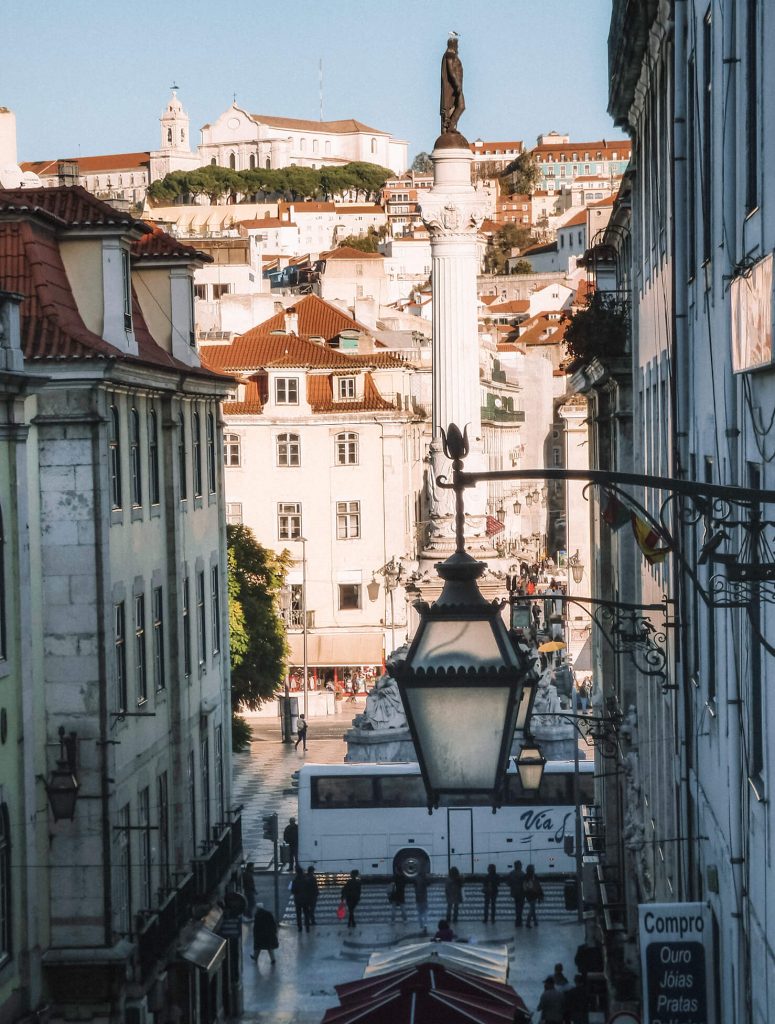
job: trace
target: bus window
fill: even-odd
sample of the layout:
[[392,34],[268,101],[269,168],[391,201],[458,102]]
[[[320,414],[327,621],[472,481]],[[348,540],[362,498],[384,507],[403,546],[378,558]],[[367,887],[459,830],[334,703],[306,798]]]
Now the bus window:
[[572,784],[572,777],[564,773],[554,773],[544,772],[539,792],[525,792],[522,788],[520,780],[518,775],[508,775],[504,804],[510,806],[527,804],[550,805],[563,805],[568,803],[571,795],[568,784]]
[[387,775],[378,780],[378,796],[380,807],[422,807],[426,805],[427,799],[422,777],[418,775],[407,776]]
[[590,773],[579,773],[580,804],[592,804],[595,802],[594,789],[594,776]]
[[337,809],[376,806],[374,795],[374,781],[373,777],[356,776],[352,777],[336,776],[318,776],[311,779],[311,807],[318,809]]

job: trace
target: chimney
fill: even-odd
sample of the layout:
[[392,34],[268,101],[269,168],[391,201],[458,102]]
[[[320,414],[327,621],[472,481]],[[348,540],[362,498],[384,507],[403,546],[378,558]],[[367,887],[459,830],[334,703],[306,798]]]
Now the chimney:
[[290,307],[284,311],[284,328],[287,334],[294,334],[298,335],[298,315],[294,307]]

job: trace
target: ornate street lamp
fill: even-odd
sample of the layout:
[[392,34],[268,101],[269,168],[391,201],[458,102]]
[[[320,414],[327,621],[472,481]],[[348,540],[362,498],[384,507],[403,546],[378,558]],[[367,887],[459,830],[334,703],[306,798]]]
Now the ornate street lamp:
[[501,524],[505,523],[506,513],[502,504],[496,509],[496,517]]
[[570,556],[568,560],[568,564],[571,570],[573,580],[576,584],[580,584],[582,580],[584,572],[584,564],[579,555],[578,548],[574,555]]
[[79,787],[78,781],[75,775],[77,734],[73,731],[67,736],[64,726],[60,726],[58,731],[60,747],[60,755],[57,761],[57,766],[44,783],[51,810],[55,821],[73,819]]
[[522,787],[526,792],[537,792],[540,788],[546,760],[542,754],[540,748],[531,737],[527,736],[525,742],[517,759],[516,764]]
[[513,510],[516,516],[521,513],[522,505],[518,498],[514,502],[513,506]]
[[[437,806],[442,796],[488,797],[495,808],[500,802],[519,710],[523,705],[525,689],[536,685],[528,654],[511,641],[501,614],[502,602],[487,602],[475,583],[487,566],[464,551],[462,491],[456,493],[456,553],[435,567],[445,584],[435,604],[416,603],[421,620],[405,660],[388,662],[387,670],[397,680],[431,809]],[[451,428],[448,437],[443,434],[445,454],[459,466],[468,449],[467,436]]]

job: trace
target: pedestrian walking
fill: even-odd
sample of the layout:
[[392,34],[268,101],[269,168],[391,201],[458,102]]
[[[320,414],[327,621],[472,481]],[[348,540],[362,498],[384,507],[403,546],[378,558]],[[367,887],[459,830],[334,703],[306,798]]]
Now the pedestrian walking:
[[428,881],[424,870],[421,870],[414,880],[415,900],[418,918],[418,922],[420,926],[422,935],[426,937],[428,933],[427,926],[428,902]]
[[514,867],[508,874],[505,880],[513,900],[515,909],[515,928],[521,928],[525,898],[524,889],[524,884],[525,874],[522,868],[522,862],[518,860],[514,862]]
[[304,869],[297,864],[295,876],[292,881],[290,887],[295,909],[298,933],[302,932],[302,921],[307,932],[309,932],[311,919],[310,910],[310,889]]
[[353,869],[350,874],[350,877],[341,890],[341,898],[348,908],[348,928],[356,928],[355,914],[355,910],[359,903],[361,897],[362,883],[357,869]]
[[445,890],[447,909],[447,920],[457,924],[460,904],[463,902],[463,881],[458,868],[453,866],[449,869],[448,876],[445,882]]
[[543,900],[544,896],[540,881],[536,875],[534,866],[531,864],[526,868],[523,887],[525,898],[528,904],[528,911],[526,921],[526,927],[531,928],[534,924],[537,928],[538,923],[536,912],[536,904]]
[[488,923],[488,913],[491,918],[492,923],[495,923],[496,905],[497,896],[500,880],[494,864],[489,864],[483,884],[484,906],[484,923]]
[[256,888],[254,874],[254,864],[250,862],[246,864],[242,874],[242,888],[246,903],[244,917],[247,922],[253,922],[256,905]]
[[261,951],[264,950],[268,951],[271,964],[275,965],[275,950],[279,947],[277,922],[271,912],[264,908],[262,903],[257,903],[253,919],[253,952],[250,958],[257,962]]
[[395,923],[397,913],[400,911],[403,923],[407,923],[407,917],[405,905],[405,896],[406,880],[401,872],[396,870],[393,875],[393,880],[388,895],[388,900],[391,905],[391,924]]
[[570,984],[563,971],[563,966],[560,962],[554,965],[553,976],[555,987],[558,991],[564,992],[570,988]]
[[548,976],[544,982],[544,991],[541,996],[536,1010],[540,1015],[540,1024],[563,1024],[564,1018],[564,994],[556,990],[553,976]]
[[583,975],[577,974],[574,979],[574,986],[567,989],[563,994],[563,1010],[567,1024],[588,1024],[589,1002]]
[[297,726],[297,739],[295,743],[294,749],[297,750],[300,743],[302,744],[304,753],[307,751],[307,735],[308,725],[303,714],[299,716]]
[[283,834],[283,841],[287,844],[289,851],[289,860],[288,871],[293,872],[297,863],[298,855],[298,827],[295,817],[291,816]]
[[314,866],[310,865],[307,870],[307,883],[308,889],[307,894],[310,907],[310,918],[312,926],[316,925],[316,907],[319,895],[319,885]]

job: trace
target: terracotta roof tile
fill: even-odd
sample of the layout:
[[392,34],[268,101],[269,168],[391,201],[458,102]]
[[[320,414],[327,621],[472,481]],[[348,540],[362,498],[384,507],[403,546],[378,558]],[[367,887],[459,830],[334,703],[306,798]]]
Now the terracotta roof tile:
[[395,406],[383,398],[379,393],[370,374],[366,373],[364,381],[364,398],[354,401],[335,401],[333,397],[333,383],[334,375],[311,375],[307,380],[307,399],[314,413],[342,412],[383,411],[395,410]]
[[384,260],[384,255],[374,252],[365,252],[350,246],[342,246],[320,254],[320,259],[325,261],[334,260],[367,260],[371,259]]
[[320,121],[291,118],[285,118],[253,113],[249,115],[252,120],[271,127],[303,130],[318,134],[350,134],[358,132],[365,132],[374,135],[388,135],[389,133],[372,128],[354,119],[347,119],[332,121]]
[[570,219],[561,225],[558,226],[558,230],[562,230],[566,228],[574,227],[582,224],[586,224],[587,215],[586,213],[586,209],[583,209],[578,212]]
[[511,300],[506,302],[490,304],[488,308],[488,312],[507,314],[511,313],[516,314],[528,312],[530,305],[529,300]]
[[151,259],[155,258],[164,259],[174,258],[188,260],[195,260],[208,263],[213,262],[213,258],[209,255],[179,241],[156,225],[150,224],[151,232],[134,241],[131,248],[133,258],[137,260]]
[[[315,295],[308,295],[299,300],[294,306],[290,307],[288,311],[295,311],[298,318],[298,334],[303,337],[322,337],[329,343],[346,330],[355,330],[366,334],[370,333],[367,327],[344,313],[336,306]],[[285,329],[285,317],[283,312],[279,312],[241,337],[248,338],[255,332],[262,333]]]
[[153,228],[128,214],[119,211],[109,204],[97,198],[80,185],[52,188],[13,189],[0,191],[0,212],[21,212],[42,213],[58,220],[60,225],[69,227],[120,226],[134,229],[148,234]]
[[86,157],[66,157],[49,160],[24,162],[20,165],[23,171],[32,171],[40,175],[53,174],[57,173],[59,162],[76,163],[81,174],[142,169],[149,167],[150,157],[150,152],[135,152]]
[[253,378],[249,378],[245,383],[245,388],[244,399],[237,401],[224,403],[222,408],[225,415],[258,415],[262,413],[263,407],[260,397],[258,381]]
[[282,201],[278,202],[278,211],[293,211],[300,214],[307,213],[328,212],[335,213],[337,208],[334,202],[330,201],[303,201]]

